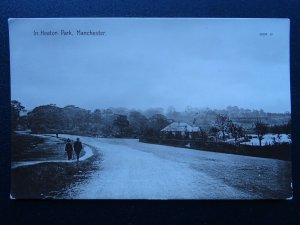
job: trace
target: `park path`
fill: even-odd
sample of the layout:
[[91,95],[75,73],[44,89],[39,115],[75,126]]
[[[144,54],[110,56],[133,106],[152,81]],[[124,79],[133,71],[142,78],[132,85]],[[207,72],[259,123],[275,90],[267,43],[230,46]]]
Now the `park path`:
[[[290,162],[277,160],[235,155],[202,151],[166,146],[142,143],[135,139],[116,139],[83,137],[79,137],[83,142],[92,146],[101,154],[103,159],[99,169],[85,182],[72,187],[72,192],[77,194],[71,198],[88,199],[238,199],[285,198],[290,197]],[[61,136],[74,139],[76,136],[68,135]]]

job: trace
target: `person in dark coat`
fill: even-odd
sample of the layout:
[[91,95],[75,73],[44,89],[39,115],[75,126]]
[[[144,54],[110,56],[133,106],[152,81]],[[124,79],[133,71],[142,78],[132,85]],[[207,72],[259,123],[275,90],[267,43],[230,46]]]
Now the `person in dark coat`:
[[74,142],[74,150],[76,154],[77,158],[77,161],[79,161],[80,153],[83,147],[82,148],[82,144],[79,139],[78,137],[76,142]]
[[73,149],[72,145],[69,138],[68,140],[67,138],[67,142],[65,146],[65,152],[66,150],[68,160],[71,160],[72,158]]

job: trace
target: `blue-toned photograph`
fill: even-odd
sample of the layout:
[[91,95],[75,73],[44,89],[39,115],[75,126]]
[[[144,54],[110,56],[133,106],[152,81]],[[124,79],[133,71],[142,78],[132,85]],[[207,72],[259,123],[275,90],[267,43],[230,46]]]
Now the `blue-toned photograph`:
[[55,19],[13,18],[8,20],[9,30],[11,85],[11,199],[205,199],[292,199],[291,144],[291,117],[289,43],[290,19],[255,19],[145,18],[83,18]]

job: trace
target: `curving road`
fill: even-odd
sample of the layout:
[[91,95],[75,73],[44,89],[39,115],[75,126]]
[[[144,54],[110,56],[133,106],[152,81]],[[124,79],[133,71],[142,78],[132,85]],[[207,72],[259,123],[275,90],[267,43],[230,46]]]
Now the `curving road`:
[[[290,162],[278,160],[243,156],[209,152],[166,146],[142,143],[135,139],[112,139],[100,138],[80,137],[83,142],[94,147],[102,154],[101,169],[95,172],[87,182],[78,185],[72,188],[72,198],[87,199],[254,199],[287,198],[291,196],[291,167]],[[73,138],[75,136],[68,135],[61,135],[61,136]]]

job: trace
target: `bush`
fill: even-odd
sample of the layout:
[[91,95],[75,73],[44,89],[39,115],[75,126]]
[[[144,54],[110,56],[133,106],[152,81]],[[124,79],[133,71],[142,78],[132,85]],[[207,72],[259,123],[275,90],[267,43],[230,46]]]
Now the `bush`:
[[274,145],[262,146],[263,147],[258,146],[240,145],[233,145],[228,143],[222,142],[204,142],[200,140],[179,140],[173,139],[163,140],[159,138],[144,138],[139,139],[140,142],[155,144],[160,144],[177,147],[187,147],[187,144],[190,143],[190,148],[193,149],[208,151],[235,154],[250,156],[269,158],[284,160],[291,160],[291,145],[287,143],[278,144]]

